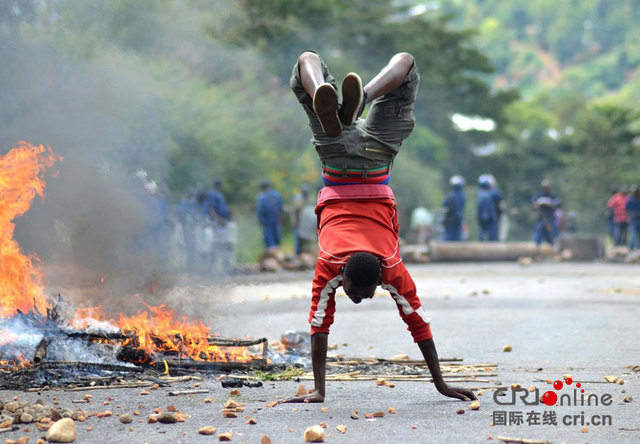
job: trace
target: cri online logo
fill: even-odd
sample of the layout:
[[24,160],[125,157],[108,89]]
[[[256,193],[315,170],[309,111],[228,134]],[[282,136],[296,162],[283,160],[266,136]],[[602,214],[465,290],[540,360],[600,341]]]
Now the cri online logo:
[[[552,406],[556,404],[558,400],[558,395],[553,391],[548,391],[543,394],[542,398],[542,402],[548,406]],[[564,383],[560,380],[553,381],[553,386],[554,390],[558,391],[562,390],[564,386],[571,386],[573,382],[572,378],[568,377],[564,379]],[[581,393],[584,393],[584,389],[581,389],[581,383],[575,383],[575,388],[579,388]]]

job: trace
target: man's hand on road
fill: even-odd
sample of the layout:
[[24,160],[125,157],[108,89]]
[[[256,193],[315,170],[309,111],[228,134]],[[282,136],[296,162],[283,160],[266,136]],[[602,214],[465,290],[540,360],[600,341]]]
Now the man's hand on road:
[[463,401],[472,400],[476,400],[477,398],[471,390],[465,388],[459,387],[450,387],[445,384],[444,387],[436,387],[441,394],[445,396],[459,399]]

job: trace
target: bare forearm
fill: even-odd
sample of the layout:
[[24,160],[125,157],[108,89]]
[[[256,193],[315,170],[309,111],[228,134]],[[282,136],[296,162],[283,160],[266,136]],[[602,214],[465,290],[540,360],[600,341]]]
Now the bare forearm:
[[435,386],[439,389],[446,386],[441,371],[437,351],[434,344],[433,339],[429,339],[418,342],[418,345],[421,351],[426,362],[432,377]]
[[450,387],[445,382],[441,372],[438,356],[433,339],[429,339],[418,342],[418,345],[428,366],[430,372],[435,386],[439,393],[445,396],[455,398],[462,400],[473,400],[477,398],[470,389],[459,387]]
[[326,361],[327,357],[328,335],[327,333],[317,333],[311,336],[312,362],[314,377],[315,392],[324,398],[325,394],[326,374]]

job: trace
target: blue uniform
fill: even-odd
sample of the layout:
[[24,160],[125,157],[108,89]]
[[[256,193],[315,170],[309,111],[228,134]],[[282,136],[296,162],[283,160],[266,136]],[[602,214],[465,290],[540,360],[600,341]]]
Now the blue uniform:
[[445,241],[460,241],[462,236],[462,224],[466,199],[461,189],[453,189],[446,197],[443,203],[446,212],[444,222],[445,229],[444,238]]
[[558,225],[556,215],[556,210],[561,201],[557,196],[551,193],[539,192],[532,198],[532,203],[537,205],[539,215],[534,228],[534,242],[538,245],[545,241],[552,245],[558,233]]
[[479,231],[477,240],[482,241],[486,240],[491,241],[498,241],[498,221],[499,215],[498,206],[501,199],[494,189],[481,186],[477,192],[477,215]]
[[275,190],[270,189],[260,193],[257,202],[257,214],[259,221],[262,226],[263,230],[264,243],[266,248],[278,247],[281,239],[280,226],[281,220],[284,210],[283,202],[279,192]]
[[629,249],[640,248],[640,197],[634,198],[633,194],[628,200],[625,208],[627,213],[631,235],[631,239],[629,245]]
[[223,219],[227,221],[231,220],[231,216],[223,194],[219,191],[215,189],[208,192],[205,198],[205,207],[208,211],[210,209]]

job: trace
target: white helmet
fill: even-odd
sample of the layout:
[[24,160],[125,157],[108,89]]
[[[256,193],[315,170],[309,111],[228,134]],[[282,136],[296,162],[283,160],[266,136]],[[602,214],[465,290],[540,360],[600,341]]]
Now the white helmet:
[[451,186],[457,186],[461,187],[465,185],[465,179],[461,176],[459,175],[455,175],[451,177],[449,182]]

